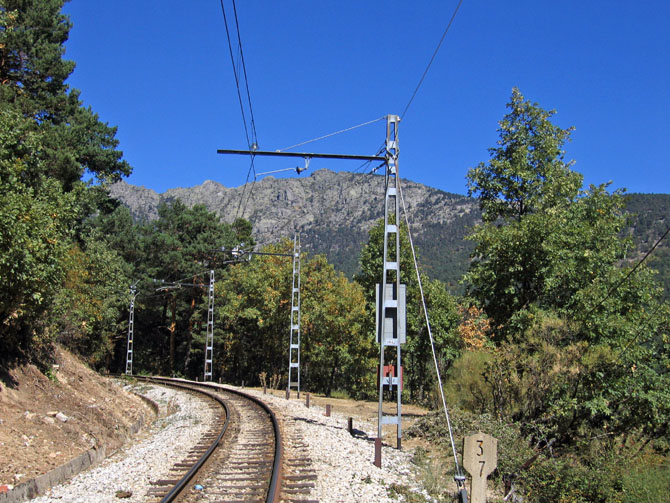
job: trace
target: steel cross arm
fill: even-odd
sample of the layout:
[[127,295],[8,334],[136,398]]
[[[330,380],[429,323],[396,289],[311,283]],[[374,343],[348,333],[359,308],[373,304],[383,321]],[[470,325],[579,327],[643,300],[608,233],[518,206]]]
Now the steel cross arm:
[[257,252],[254,251],[250,252],[243,252],[241,253],[252,255],[258,255],[275,256],[292,257],[295,255],[291,254],[281,253],[261,252]]
[[324,159],[358,160],[367,161],[377,161],[386,162],[387,158],[383,156],[359,155],[335,154],[311,153],[286,152],[276,151],[266,151],[219,149],[217,151],[218,154],[236,154],[241,155],[264,156],[286,157]]
[[[240,250],[233,252],[233,250],[223,249],[212,250],[215,252],[228,252],[238,254],[239,256],[248,255],[261,255],[280,256],[293,257],[292,254],[281,253],[261,252]],[[228,260],[221,263],[223,264],[234,263],[245,262],[245,259],[235,259],[233,260]]]
[[[238,263],[245,262],[245,261],[246,260],[237,258],[237,259],[223,261],[218,265],[225,265],[234,263]],[[213,251],[218,252],[231,251],[229,250],[224,250],[218,249],[220,250],[215,250]]]
[[155,292],[165,291],[181,289],[181,284],[173,284],[171,285],[165,285],[155,289]]

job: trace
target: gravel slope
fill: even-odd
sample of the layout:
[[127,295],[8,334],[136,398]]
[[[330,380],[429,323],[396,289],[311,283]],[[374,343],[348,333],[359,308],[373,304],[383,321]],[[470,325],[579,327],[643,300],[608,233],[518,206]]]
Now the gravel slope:
[[[36,503],[63,502],[82,503],[143,502],[151,480],[162,479],[177,458],[182,459],[192,446],[196,444],[212,419],[212,411],[204,405],[205,400],[181,391],[155,386],[140,385],[137,390],[159,404],[159,419],[155,421],[147,433],[148,436],[121,449],[100,464],[79,474],[68,482],[54,487],[46,495],[30,500]],[[118,499],[117,491],[131,492],[130,498]]]

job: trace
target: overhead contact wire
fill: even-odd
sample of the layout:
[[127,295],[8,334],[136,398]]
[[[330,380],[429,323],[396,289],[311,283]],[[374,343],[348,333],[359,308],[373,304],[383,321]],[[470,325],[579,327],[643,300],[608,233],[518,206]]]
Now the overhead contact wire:
[[[241,36],[239,30],[239,25],[235,2],[233,1],[234,14],[236,26],[239,51],[245,82],[245,87],[247,94],[247,98],[251,120],[252,137],[250,140],[249,128],[247,122],[239,79],[239,72],[236,63],[232,47],[232,43],[223,0],[219,0],[224,20],[230,57],[233,68],[237,92],[244,128],[247,144],[250,151],[252,150],[252,138],[253,140],[253,144],[257,144],[257,137],[249,88],[241,41]],[[243,190],[236,212],[235,218],[239,217],[247,187],[252,171],[254,174],[254,183],[255,181],[255,156],[251,154],[250,164]],[[242,212],[242,217],[246,209],[246,203]]]
[[233,67],[234,74],[237,91],[238,99],[242,116],[247,143],[251,149],[251,145],[249,135],[243,101],[241,94],[238,72],[235,62],[229,28],[223,0],[220,0],[220,3],[224,21],[229,49],[230,56]]
[[253,143],[257,143],[257,138],[254,115],[252,106],[245,61],[244,57],[237,13],[235,0],[232,1],[233,6],[236,28],[237,32],[238,44],[244,78],[245,85],[248,101],[251,122],[252,136]]

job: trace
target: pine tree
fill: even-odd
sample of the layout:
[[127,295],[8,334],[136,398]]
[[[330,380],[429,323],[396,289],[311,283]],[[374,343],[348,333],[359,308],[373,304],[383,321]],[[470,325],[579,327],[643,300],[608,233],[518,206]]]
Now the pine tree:
[[42,148],[39,154],[43,162],[41,173],[25,173],[31,183],[36,183],[42,174],[61,181],[65,190],[70,190],[86,171],[101,181],[118,179],[119,175],[128,175],[132,168],[122,159],[122,152],[117,150],[116,128],[100,121],[98,115],[80,101],[80,92],[69,87],[66,82],[76,64],[63,58],[71,24],[67,16],[61,13],[64,0],[0,0],[0,103],[7,108],[11,107],[33,123],[33,128],[42,138]]

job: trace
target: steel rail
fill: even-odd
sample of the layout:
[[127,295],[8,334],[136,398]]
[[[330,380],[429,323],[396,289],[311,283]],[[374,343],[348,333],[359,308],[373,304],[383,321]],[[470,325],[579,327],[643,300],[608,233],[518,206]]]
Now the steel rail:
[[271,420],[275,437],[275,445],[274,460],[271,479],[266,498],[266,503],[278,503],[280,499],[281,485],[281,475],[283,460],[282,436],[276,416],[270,407],[261,400],[244,392],[212,383],[202,383],[170,378],[143,376],[134,376],[136,379],[203,393],[220,403],[226,412],[226,420],[222,431],[210,447],[193,466],[189,471],[159,503],[169,503],[175,500],[193,477],[212,454],[220,442],[228,426],[230,416],[227,405],[221,397],[207,392],[202,388],[225,391],[242,397],[256,404],[266,412]]
[[218,402],[224,408],[226,415],[226,419],[223,427],[217,438],[215,439],[207,450],[194,464],[191,468],[173,487],[161,500],[160,503],[170,503],[176,499],[181,492],[209,458],[219,444],[227,429],[230,421],[230,416],[227,404],[219,397],[194,386],[183,384],[172,379],[166,378],[143,376],[135,376],[136,379],[142,380],[148,382],[153,382],[185,390],[196,391],[206,395]]
[[239,395],[259,405],[270,417],[272,421],[273,429],[275,436],[275,453],[271,480],[266,501],[266,503],[277,503],[280,501],[281,483],[281,475],[283,460],[283,443],[279,423],[273,410],[264,402],[258,398],[243,392],[212,383],[200,383],[201,386],[214,388]]

